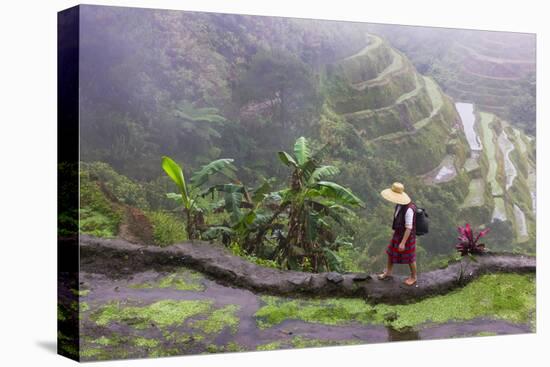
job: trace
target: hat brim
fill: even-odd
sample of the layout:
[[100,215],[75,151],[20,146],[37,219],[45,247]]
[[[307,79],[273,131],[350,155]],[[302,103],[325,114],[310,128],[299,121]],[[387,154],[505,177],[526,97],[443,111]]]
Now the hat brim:
[[389,189],[386,189],[381,192],[381,196],[385,199],[393,203],[403,205],[409,204],[411,201],[410,197],[404,192],[402,193],[397,193],[391,190],[391,188],[387,188]]

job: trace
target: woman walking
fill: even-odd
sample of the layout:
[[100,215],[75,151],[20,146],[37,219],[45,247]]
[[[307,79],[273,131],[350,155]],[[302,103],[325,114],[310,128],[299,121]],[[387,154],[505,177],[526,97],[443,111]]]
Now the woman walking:
[[393,219],[392,228],[394,231],[391,241],[386,250],[387,258],[387,266],[384,272],[378,275],[378,278],[382,280],[392,276],[393,264],[408,264],[410,268],[410,277],[406,279],[404,283],[409,286],[416,284],[417,280],[416,255],[416,206],[405,192],[403,183],[395,182],[391,188],[386,189],[381,192],[382,197],[391,202],[396,204]]

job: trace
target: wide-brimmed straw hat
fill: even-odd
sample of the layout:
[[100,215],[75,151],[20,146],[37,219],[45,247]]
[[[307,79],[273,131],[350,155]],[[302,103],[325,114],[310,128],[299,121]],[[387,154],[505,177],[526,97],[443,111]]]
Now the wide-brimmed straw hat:
[[394,182],[390,188],[386,189],[381,192],[382,197],[389,201],[397,204],[404,205],[409,204],[411,201],[410,197],[405,193],[403,184],[398,182]]

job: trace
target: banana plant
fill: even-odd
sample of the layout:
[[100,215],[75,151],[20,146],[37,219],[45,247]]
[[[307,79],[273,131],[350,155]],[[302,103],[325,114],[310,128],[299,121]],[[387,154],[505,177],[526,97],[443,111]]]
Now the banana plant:
[[346,226],[346,216],[355,215],[349,207],[364,207],[364,202],[360,199],[349,189],[327,179],[339,173],[338,167],[328,165],[321,165],[321,159],[322,149],[316,153],[312,152],[306,138],[300,136],[294,146],[294,156],[284,151],[278,152],[278,156],[281,162],[292,169],[289,188],[282,191],[282,205],[288,206],[288,233],[285,241],[279,242],[278,255],[279,261],[291,269],[300,268],[306,262],[314,271],[327,270],[338,268],[339,258],[336,253],[341,242],[335,231],[333,222]]
[[271,185],[275,179],[265,179],[257,188],[248,188],[243,183],[217,185],[210,187],[206,194],[218,192],[223,200],[223,209],[229,214],[229,220],[226,225],[211,227],[204,235],[209,239],[222,238],[223,243],[236,242],[248,253],[260,256],[265,255],[262,250],[264,242],[268,240],[266,236],[269,232],[273,232],[273,227],[279,225],[274,223],[283,210],[278,204],[280,198],[276,192],[271,192]]
[[162,160],[162,167],[165,172],[172,180],[176,185],[179,193],[168,193],[167,197],[175,200],[182,205],[186,221],[186,229],[188,237],[191,240],[199,238],[199,227],[204,224],[204,212],[208,209],[200,205],[200,199],[202,192],[201,187],[205,185],[211,177],[217,174],[221,174],[232,180],[236,179],[235,174],[236,168],[232,163],[234,159],[220,159],[213,161],[206,165],[202,166],[200,170],[194,173],[191,178],[191,182],[187,184],[183,169],[179,164],[169,157],[163,155]]

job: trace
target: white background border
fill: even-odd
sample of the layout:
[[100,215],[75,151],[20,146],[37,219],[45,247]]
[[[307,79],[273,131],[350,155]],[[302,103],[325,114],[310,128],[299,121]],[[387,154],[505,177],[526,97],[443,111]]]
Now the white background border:
[[[50,0],[34,1],[13,1],[2,2],[0,14],[1,65],[0,84],[0,295],[0,364],[4,366],[67,366],[75,363],[55,354],[56,318],[56,12],[78,3],[73,1]],[[544,8],[545,1],[476,1],[464,0],[444,1],[402,0],[350,1],[246,0],[216,1],[121,0],[117,1],[93,1],[94,4],[131,6],[340,20],[512,31],[537,33],[538,145],[537,187],[538,229],[537,309],[538,331],[536,335],[507,336],[397,343],[266,352],[242,353],[94,363],[94,366],[236,366],[375,366],[441,366],[490,365],[499,366],[540,365],[540,360],[548,360],[548,312],[548,272],[544,264],[549,264],[545,226],[549,218],[544,209],[550,206],[548,200],[548,139],[548,68],[542,68],[550,62],[548,41],[550,37],[548,12]]]

